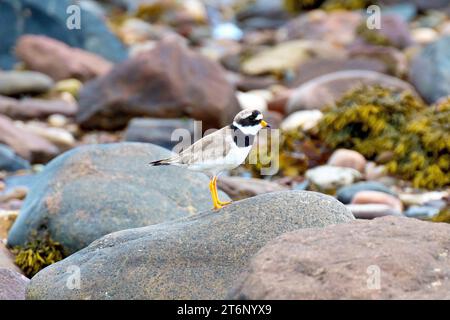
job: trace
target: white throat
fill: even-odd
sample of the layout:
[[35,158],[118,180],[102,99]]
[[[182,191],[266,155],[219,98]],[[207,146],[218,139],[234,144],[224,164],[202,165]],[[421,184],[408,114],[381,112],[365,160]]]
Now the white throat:
[[242,126],[235,122],[233,122],[233,125],[243,132],[246,135],[257,135],[257,134],[262,127],[260,124],[253,126]]

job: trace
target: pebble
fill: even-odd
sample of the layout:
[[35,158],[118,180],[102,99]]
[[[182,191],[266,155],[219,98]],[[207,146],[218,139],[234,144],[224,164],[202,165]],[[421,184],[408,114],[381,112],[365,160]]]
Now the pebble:
[[299,128],[304,131],[308,131],[316,127],[322,118],[324,114],[319,110],[306,110],[302,111],[298,111],[291,114],[284,119],[281,125],[281,129],[285,131],[295,130],[295,129]]
[[351,168],[339,167],[324,165],[307,170],[305,177],[314,185],[318,187],[322,190],[330,190],[351,184],[356,180],[361,178],[360,172]]
[[401,201],[397,198],[393,196],[383,192],[367,190],[365,191],[360,191],[355,194],[350,204],[383,204],[389,206],[395,210],[399,212],[403,212],[403,205]]
[[342,167],[346,167],[355,169],[362,173],[365,171],[366,164],[366,160],[364,156],[358,152],[353,150],[343,149],[335,150],[328,160],[328,165]]
[[267,111],[268,107],[267,106],[267,102],[264,98],[259,95],[249,92],[238,92],[237,91],[236,96],[242,109],[256,109],[262,112],[263,112]]
[[440,210],[437,208],[429,206],[412,206],[405,210],[404,214],[408,217],[423,219],[428,219],[432,218],[438,214]]
[[390,206],[383,204],[351,204],[345,206],[354,214],[355,218],[360,219],[371,219],[384,216],[391,215],[401,215],[401,213],[397,211]]
[[383,192],[391,195],[396,196],[396,193],[390,190],[388,187],[381,183],[376,181],[363,181],[351,185],[340,188],[337,192],[337,199],[343,203],[347,204],[351,202],[355,194],[361,191],[371,190],[374,191]]
[[411,193],[401,193],[400,192],[399,197],[402,202],[407,205],[422,205],[430,201],[439,200],[440,200],[450,196],[449,191],[430,191],[432,192],[419,193],[415,194]]

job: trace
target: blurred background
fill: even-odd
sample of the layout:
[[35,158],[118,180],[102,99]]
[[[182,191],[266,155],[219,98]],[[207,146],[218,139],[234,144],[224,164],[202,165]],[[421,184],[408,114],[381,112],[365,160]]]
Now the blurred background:
[[[171,149],[177,142],[171,141],[172,131],[181,127],[193,133],[195,120],[202,121],[202,131],[227,125],[242,108],[260,109],[272,127],[280,130],[279,157],[255,153],[259,160],[256,165],[246,165],[219,179],[219,187],[236,200],[266,192],[293,189],[318,191],[332,195],[348,206],[358,218],[371,218],[387,215],[401,215],[433,221],[449,221],[450,149],[450,1],[446,0],[279,0],[105,0],[101,1],[85,0],[0,0],[0,219],[0,238],[5,238],[39,172],[55,157],[78,146],[130,141],[147,142]],[[275,161],[279,169],[273,176],[261,176],[261,168],[267,165],[267,160]]]

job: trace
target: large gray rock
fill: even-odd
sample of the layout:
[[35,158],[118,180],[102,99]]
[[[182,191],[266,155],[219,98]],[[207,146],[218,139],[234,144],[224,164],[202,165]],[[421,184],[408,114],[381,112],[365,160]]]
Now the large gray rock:
[[248,273],[244,274],[230,293],[228,298],[247,299],[450,299],[450,266],[448,253],[450,249],[449,235],[450,225],[443,223],[423,222],[415,219],[396,217],[384,217],[369,221],[361,220],[346,224],[332,226],[321,229],[299,230],[281,236],[262,248],[253,258],[250,264]]
[[16,272],[9,269],[4,268],[0,268],[0,300],[25,300],[25,289],[28,283],[29,283],[29,279],[19,273]]
[[[333,198],[319,193],[300,191],[284,191],[275,193],[270,193],[236,202],[218,211],[208,211],[197,216],[137,229],[126,230],[108,235],[94,242],[90,246],[59,262],[44,269],[34,277],[28,291],[28,299],[219,299],[224,298],[231,285],[245,268],[251,256],[270,240],[283,233],[301,228],[320,227],[353,220],[353,216],[343,205]],[[65,284],[70,274],[66,273],[68,267],[74,265],[80,267],[81,287],[77,290],[69,290]]]
[[411,64],[410,75],[410,79],[419,92],[429,103],[433,103],[443,97],[450,95],[450,34],[449,36],[445,36],[435,42],[428,45],[414,58]]
[[[145,226],[192,215],[213,207],[208,187],[208,179],[206,175],[171,166],[152,167],[147,164],[151,161],[167,157],[171,154],[168,150],[150,144],[134,143],[121,143],[80,147],[67,152],[50,162],[40,174],[29,191],[20,213],[9,233],[8,244],[12,246],[25,244],[32,235],[34,230],[48,231],[53,240],[60,242],[69,253],[79,250],[102,236],[112,232],[125,229]],[[227,195],[221,194],[222,199],[227,199]]]

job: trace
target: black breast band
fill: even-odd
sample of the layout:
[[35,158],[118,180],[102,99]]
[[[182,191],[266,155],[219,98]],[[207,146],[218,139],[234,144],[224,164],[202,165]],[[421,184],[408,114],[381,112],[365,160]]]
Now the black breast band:
[[246,147],[247,147],[253,144],[255,137],[255,135],[247,135],[243,133],[240,129],[232,124],[230,126],[231,130],[232,128],[233,139],[236,145],[241,148]]

